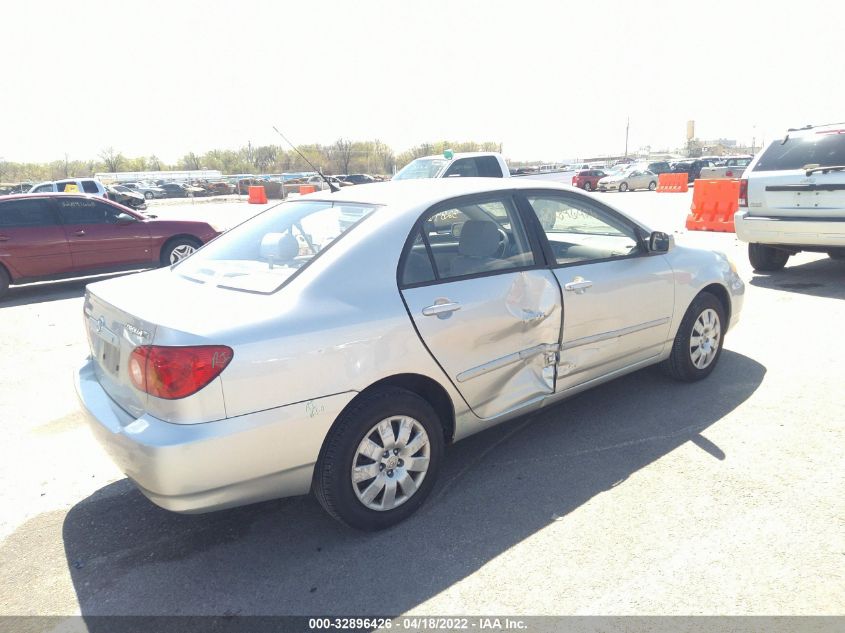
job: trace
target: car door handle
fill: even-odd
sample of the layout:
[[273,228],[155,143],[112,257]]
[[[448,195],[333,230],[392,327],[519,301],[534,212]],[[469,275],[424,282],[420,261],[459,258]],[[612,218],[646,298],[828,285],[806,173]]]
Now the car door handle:
[[564,285],[564,289],[567,291],[573,291],[580,294],[584,292],[587,288],[591,287],[593,282],[591,281],[581,279],[577,279]]
[[444,302],[442,303],[436,303],[430,306],[423,308],[422,313],[425,316],[435,316],[448,314],[461,309],[461,305],[456,302]]
[[85,235],[86,234],[84,230],[80,229],[76,231],[75,230],[73,234],[80,237]]

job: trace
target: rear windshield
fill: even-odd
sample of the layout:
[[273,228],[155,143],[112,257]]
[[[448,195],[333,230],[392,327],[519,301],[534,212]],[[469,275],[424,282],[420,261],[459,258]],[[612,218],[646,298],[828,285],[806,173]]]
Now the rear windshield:
[[193,280],[235,290],[268,293],[276,292],[290,278],[335,242],[354,225],[373,211],[377,207],[368,204],[324,201],[298,201],[277,205],[223,234],[193,255],[175,266],[173,271]]
[[817,165],[821,167],[845,165],[845,134],[833,133],[810,134],[788,139],[785,143],[778,141],[773,142],[765,151],[755,166],[754,171],[798,170]]

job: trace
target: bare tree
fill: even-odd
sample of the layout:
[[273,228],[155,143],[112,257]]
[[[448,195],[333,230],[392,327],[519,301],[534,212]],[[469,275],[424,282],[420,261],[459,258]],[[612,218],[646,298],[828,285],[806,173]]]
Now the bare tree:
[[154,171],[161,171],[162,167],[160,160],[156,155],[151,155],[149,158],[149,168]]
[[123,155],[111,146],[101,151],[99,155],[105,164],[108,171],[113,173],[119,171],[124,159]]
[[353,145],[351,141],[347,139],[339,138],[334,144],[332,148],[332,153],[339,162],[342,174],[348,174],[349,170],[349,164],[351,160]]

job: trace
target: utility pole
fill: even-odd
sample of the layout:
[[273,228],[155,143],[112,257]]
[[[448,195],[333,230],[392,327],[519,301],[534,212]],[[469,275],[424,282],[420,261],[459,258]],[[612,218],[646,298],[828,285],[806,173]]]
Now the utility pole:
[[626,127],[625,146],[625,150],[624,157],[627,158],[628,150],[629,125],[630,119],[631,118],[627,117],[626,122]]

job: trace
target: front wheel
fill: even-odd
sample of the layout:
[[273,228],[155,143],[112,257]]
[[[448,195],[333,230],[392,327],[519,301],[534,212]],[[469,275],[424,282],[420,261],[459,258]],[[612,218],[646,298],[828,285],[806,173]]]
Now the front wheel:
[[151,191],[146,191],[148,192],[144,192],[144,195],[145,199],[150,200],[154,198],[154,193]]
[[629,187],[627,183],[623,182],[619,185],[619,192],[624,192],[628,191]]
[[777,271],[783,269],[787,262],[790,256],[789,252],[761,244],[750,243],[748,247],[748,252],[749,260],[755,270],[765,272]]
[[654,181],[651,181],[649,184],[648,188],[650,191],[654,191],[656,189],[657,185],[658,184]]
[[168,242],[162,250],[161,255],[161,261],[162,265],[167,266],[172,265],[181,261],[195,252],[201,245],[198,239],[187,237],[179,237]]
[[593,190],[592,189],[592,186],[590,182],[588,181],[587,180],[584,184],[584,190],[589,191]]
[[439,418],[429,403],[419,396],[403,389],[389,388],[363,396],[341,415],[327,438],[315,468],[312,488],[318,501],[332,517],[354,528],[371,531],[387,528],[407,518],[419,508],[434,486],[443,453],[444,437]]
[[725,308],[715,296],[707,292],[701,292],[693,301],[685,314],[677,332],[670,355],[661,365],[666,373],[677,380],[691,382],[705,378],[713,371],[720,357],[723,345],[723,337],[726,326]]

